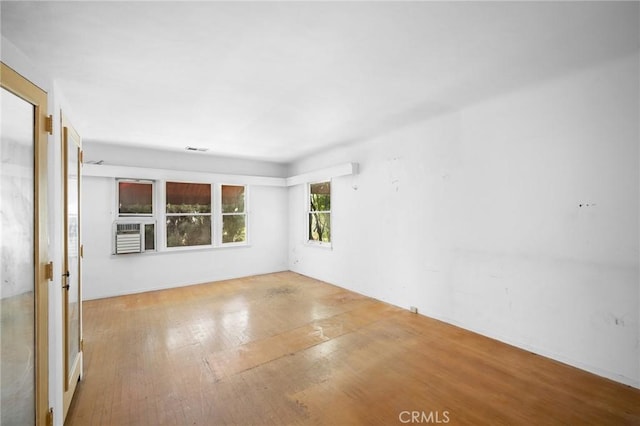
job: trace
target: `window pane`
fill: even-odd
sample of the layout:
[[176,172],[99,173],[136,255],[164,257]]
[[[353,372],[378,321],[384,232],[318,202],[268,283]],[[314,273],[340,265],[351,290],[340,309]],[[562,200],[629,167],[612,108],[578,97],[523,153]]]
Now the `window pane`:
[[166,221],[167,241],[167,247],[191,246],[202,245],[211,245],[211,216],[169,216]]
[[330,213],[309,213],[309,240],[313,241],[326,242],[330,242]]
[[223,243],[244,242],[246,239],[246,228],[245,215],[223,215],[223,230],[222,237]]
[[154,224],[146,224],[144,225],[145,235],[145,251],[155,250],[155,228]]
[[121,181],[118,182],[119,188],[119,214],[152,214],[152,183],[125,182]]
[[244,186],[232,186],[222,185],[222,213],[235,213],[244,212],[244,194],[245,190]]
[[330,182],[321,182],[323,183],[310,184],[310,211],[330,211]]
[[166,182],[166,213],[211,213],[211,184],[184,183]]
[[0,157],[0,233],[1,237],[0,254],[2,261],[0,268],[0,395],[0,424],[21,425],[35,425],[35,355],[36,347],[34,338],[35,328],[35,285],[39,279],[34,274],[34,239],[36,235],[34,228],[34,188],[38,187],[34,179],[34,121],[34,107],[1,87],[0,92],[1,119],[0,124],[0,149],[3,153]]

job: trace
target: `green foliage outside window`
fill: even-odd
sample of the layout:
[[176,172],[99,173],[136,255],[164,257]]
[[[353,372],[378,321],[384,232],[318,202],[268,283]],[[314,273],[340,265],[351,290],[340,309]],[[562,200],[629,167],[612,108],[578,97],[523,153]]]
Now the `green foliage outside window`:
[[224,215],[223,218],[223,224],[222,243],[229,243],[242,242],[246,241],[246,223],[244,215]]
[[185,214],[206,213],[211,213],[211,205],[189,204],[167,204],[166,209],[166,213],[181,213]]
[[207,245],[212,244],[211,219],[211,184],[186,183],[166,182],[166,225],[167,247],[173,247]]
[[211,217],[204,215],[202,216],[167,216],[166,224],[167,238],[167,247],[195,246],[200,245],[211,245]]
[[152,204],[120,204],[119,209],[119,214],[141,215],[142,214],[152,214]]
[[309,231],[308,240],[314,241],[330,243],[331,239],[331,223],[330,219],[331,201],[331,197],[330,182],[323,182],[309,185]]
[[223,227],[222,234],[222,243],[237,243],[246,241],[246,223],[245,200],[245,186],[222,185],[222,200],[221,205],[222,209],[222,223]]

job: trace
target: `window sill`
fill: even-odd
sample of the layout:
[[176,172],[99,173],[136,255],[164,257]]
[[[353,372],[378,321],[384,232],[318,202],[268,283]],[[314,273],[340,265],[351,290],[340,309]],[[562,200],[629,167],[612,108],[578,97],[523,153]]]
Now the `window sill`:
[[174,247],[156,251],[147,251],[140,253],[134,253],[118,254],[112,253],[110,257],[116,258],[132,256],[149,256],[173,254],[200,252],[207,252],[227,249],[231,249],[252,248],[250,244],[237,244],[228,244],[217,246],[207,246],[185,247]]
[[333,248],[332,243],[326,243],[322,242],[310,241],[309,240],[305,242],[305,246],[310,247],[318,248],[328,250],[332,250]]

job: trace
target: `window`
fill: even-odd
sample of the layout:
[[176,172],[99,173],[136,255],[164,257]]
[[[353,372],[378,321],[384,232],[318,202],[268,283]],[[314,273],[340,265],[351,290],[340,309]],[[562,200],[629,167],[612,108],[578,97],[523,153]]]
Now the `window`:
[[[248,241],[249,216],[248,211],[248,187],[244,185],[225,185],[210,183],[203,183],[126,179],[115,179],[117,199],[113,229],[113,254],[138,253],[148,251],[161,251],[183,248],[210,248],[246,245]],[[139,239],[132,237],[133,232]]]
[[221,190],[222,233],[222,244],[235,243],[242,243],[246,242],[246,231],[247,223],[245,199],[245,186],[240,186],[222,185]]
[[[118,223],[129,223],[140,224],[142,231],[139,247],[136,252],[152,251],[156,250],[156,237],[153,202],[154,198],[154,182],[149,180],[117,179]],[[113,251],[117,252],[115,246]]]
[[331,240],[331,182],[322,182],[309,184],[308,215],[308,241],[313,242],[330,244]]
[[144,223],[144,250],[147,251],[151,250],[155,250],[155,223]]
[[166,182],[166,247],[174,247],[208,245],[212,245],[211,208],[211,184]]
[[153,216],[153,181],[140,181],[118,180],[118,212],[119,216]]

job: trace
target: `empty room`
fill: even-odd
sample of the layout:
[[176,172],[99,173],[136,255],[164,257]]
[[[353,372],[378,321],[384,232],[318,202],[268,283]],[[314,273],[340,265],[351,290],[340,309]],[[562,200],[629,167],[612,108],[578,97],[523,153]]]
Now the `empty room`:
[[1,425],[177,425],[640,424],[640,2],[288,1],[1,1],[0,201]]

